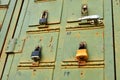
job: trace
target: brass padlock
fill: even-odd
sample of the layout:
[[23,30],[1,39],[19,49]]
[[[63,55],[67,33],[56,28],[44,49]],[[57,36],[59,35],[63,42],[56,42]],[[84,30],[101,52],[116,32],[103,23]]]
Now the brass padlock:
[[81,42],[79,48],[79,50],[77,50],[76,57],[77,60],[80,61],[87,61],[88,59],[87,46],[86,42]]

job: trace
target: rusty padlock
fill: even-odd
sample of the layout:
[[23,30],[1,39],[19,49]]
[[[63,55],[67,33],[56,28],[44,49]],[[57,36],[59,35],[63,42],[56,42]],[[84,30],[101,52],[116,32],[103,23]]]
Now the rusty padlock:
[[76,57],[77,60],[80,61],[87,61],[88,59],[87,46],[86,42],[81,42],[79,48],[79,50],[77,50]]

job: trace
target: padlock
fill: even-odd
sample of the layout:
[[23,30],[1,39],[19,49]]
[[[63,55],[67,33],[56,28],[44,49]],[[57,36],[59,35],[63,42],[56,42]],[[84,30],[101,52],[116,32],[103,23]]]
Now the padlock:
[[33,51],[31,55],[31,59],[35,61],[35,62],[40,60],[41,56],[41,47],[37,46],[39,47],[36,47],[34,51]]
[[42,16],[40,20],[39,19],[39,24],[42,25],[47,25],[48,13],[49,12],[45,11],[42,13]]
[[79,50],[77,50],[76,57],[77,60],[80,61],[87,61],[88,57],[87,48],[86,42],[81,42],[79,48]]

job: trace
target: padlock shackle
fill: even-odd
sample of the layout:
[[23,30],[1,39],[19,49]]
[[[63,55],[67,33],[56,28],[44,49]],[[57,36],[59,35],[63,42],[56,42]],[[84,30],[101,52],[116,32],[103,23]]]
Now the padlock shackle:
[[41,50],[41,46],[40,48],[39,46],[35,48],[35,51],[40,51]]
[[86,42],[81,42],[79,46],[79,49],[86,49],[87,47],[87,46]]
[[46,11],[43,11],[41,19],[42,18],[48,18],[48,11],[44,10]]

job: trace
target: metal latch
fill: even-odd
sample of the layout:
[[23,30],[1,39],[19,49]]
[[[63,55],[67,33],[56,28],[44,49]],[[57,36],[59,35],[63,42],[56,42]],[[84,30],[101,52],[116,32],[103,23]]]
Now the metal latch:
[[25,40],[19,40],[15,38],[14,38],[10,40],[9,39],[8,45],[6,49],[6,53],[8,54],[13,53],[17,53],[22,52],[23,47]]
[[103,24],[103,19],[102,21],[103,17],[102,19],[99,15],[92,15],[88,16],[85,16],[81,18],[78,19],[79,22],[80,20],[80,22],[84,20],[88,20],[86,21],[91,24],[99,25]]

